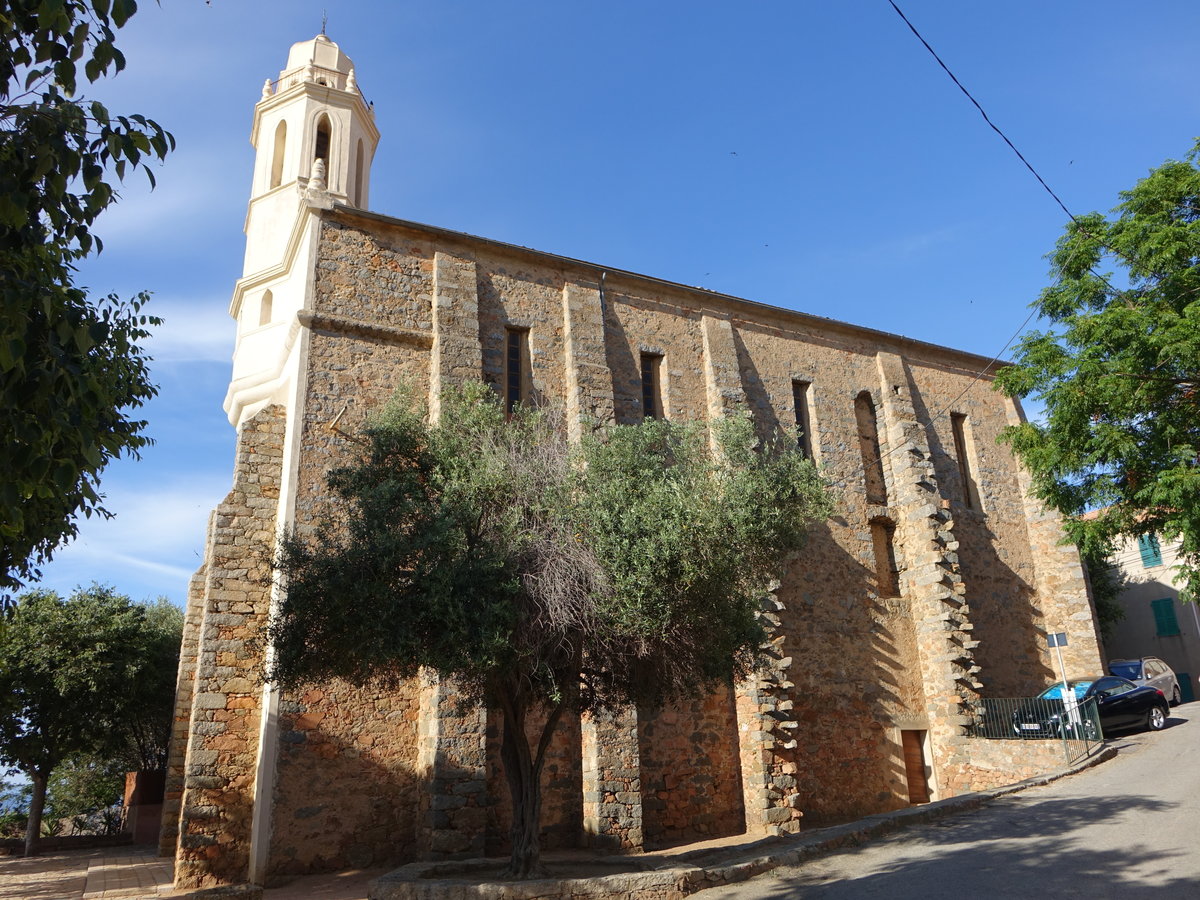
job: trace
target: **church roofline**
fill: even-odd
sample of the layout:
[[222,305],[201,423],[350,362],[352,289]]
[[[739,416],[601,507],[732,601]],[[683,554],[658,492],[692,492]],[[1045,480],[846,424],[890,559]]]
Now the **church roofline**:
[[357,208],[339,202],[334,204],[332,211],[335,215],[366,219],[405,228],[528,255],[565,265],[586,268],[610,277],[616,276],[719,300],[735,307],[744,307],[749,315],[766,313],[791,319],[819,329],[835,328],[864,336],[886,339],[901,346],[947,354],[968,363],[967,367],[980,373],[980,377],[991,378],[999,368],[1012,364],[1009,360],[990,357],[902,335],[732,295],[702,287],[675,282],[661,278],[467,233]]

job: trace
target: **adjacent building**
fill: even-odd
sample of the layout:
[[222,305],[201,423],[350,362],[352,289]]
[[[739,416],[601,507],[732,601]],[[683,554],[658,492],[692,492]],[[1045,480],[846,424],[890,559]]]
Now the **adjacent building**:
[[1010,781],[1051,766],[1026,743],[1020,763],[991,743],[964,738],[982,696],[1029,696],[1055,677],[1045,632],[1068,633],[1067,666],[1074,675],[1094,672],[1101,663],[1094,621],[1077,552],[1063,543],[1059,521],[1030,498],[1027,478],[997,435],[1023,417],[1019,405],[991,389],[988,358],[605,266],[369,212],[370,176],[379,134],[350,60],[323,34],[292,47],[285,69],[263,88],[250,135],[257,154],[246,226],[245,266],[230,303],[238,332],[226,408],[238,435],[232,489],[210,519],[205,559],[190,586],[162,843],[181,887],[266,880],[293,873],[505,850],[507,801],[493,712],[456,705],[454,690],[431,673],[390,693],[330,683],[284,694],[263,682],[262,628],[280,593],[269,566],[278,533],[316,521],[326,500],[324,475],[354,448],[344,439],[404,383],[425,392],[433,416],[446,385],[482,377],[511,402],[557,404],[576,430],[584,416],[628,424],[647,416],[709,420],[747,409],[761,428],[799,427],[803,447],[836,487],[840,513],[817,528],[768,603],[770,670],[712,696],[694,696],[668,709],[631,709],[562,725],[545,772],[544,838],[549,846],[595,846],[633,852],[735,833],[783,833]]
[[1195,603],[1182,603],[1176,583],[1178,542],[1163,542],[1154,533],[1122,541],[1110,561],[1120,579],[1121,591],[1118,599],[1125,616],[1115,624],[1111,637],[1103,642],[1107,660],[1155,657],[1167,663],[1176,673],[1182,702],[1192,702],[1196,697],[1197,679],[1200,675],[1200,614]]

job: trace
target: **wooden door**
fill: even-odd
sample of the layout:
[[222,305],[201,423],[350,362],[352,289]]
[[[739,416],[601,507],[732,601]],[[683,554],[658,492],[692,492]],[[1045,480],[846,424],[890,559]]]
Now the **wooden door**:
[[930,801],[928,782],[926,775],[926,767],[923,750],[924,732],[915,730],[902,730],[902,739],[905,767],[910,803],[915,804],[926,803]]

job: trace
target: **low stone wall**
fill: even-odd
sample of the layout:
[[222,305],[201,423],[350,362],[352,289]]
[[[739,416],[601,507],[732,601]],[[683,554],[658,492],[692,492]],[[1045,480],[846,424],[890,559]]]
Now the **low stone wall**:
[[[133,845],[133,835],[126,833],[114,835],[68,835],[40,838],[37,845],[37,851],[39,855],[61,851],[100,848]],[[24,838],[0,839],[0,856],[23,856],[25,843]]]
[[[969,764],[961,766],[953,775],[949,786],[955,794],[971,791],[989,790],[1062,769],[1070,763],[1064,743],[1061,739],[1033,740],[985,739],[981,738],[968,741],[966,747],[970,760]],[[1078,749],[1072,741],[1071,756]]]

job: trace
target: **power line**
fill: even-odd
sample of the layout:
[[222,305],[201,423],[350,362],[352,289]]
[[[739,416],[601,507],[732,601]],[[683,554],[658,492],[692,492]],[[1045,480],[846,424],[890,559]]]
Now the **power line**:
[[1064,212],[1074,222],[1078,222],[1075,217],[1032,165],[998,126],[991,120],[982,106],[963,85],[936,52],[924,38],[893,0],[887,0],[894,10],[955,84],[975,107],[991,129],[997,133]]

